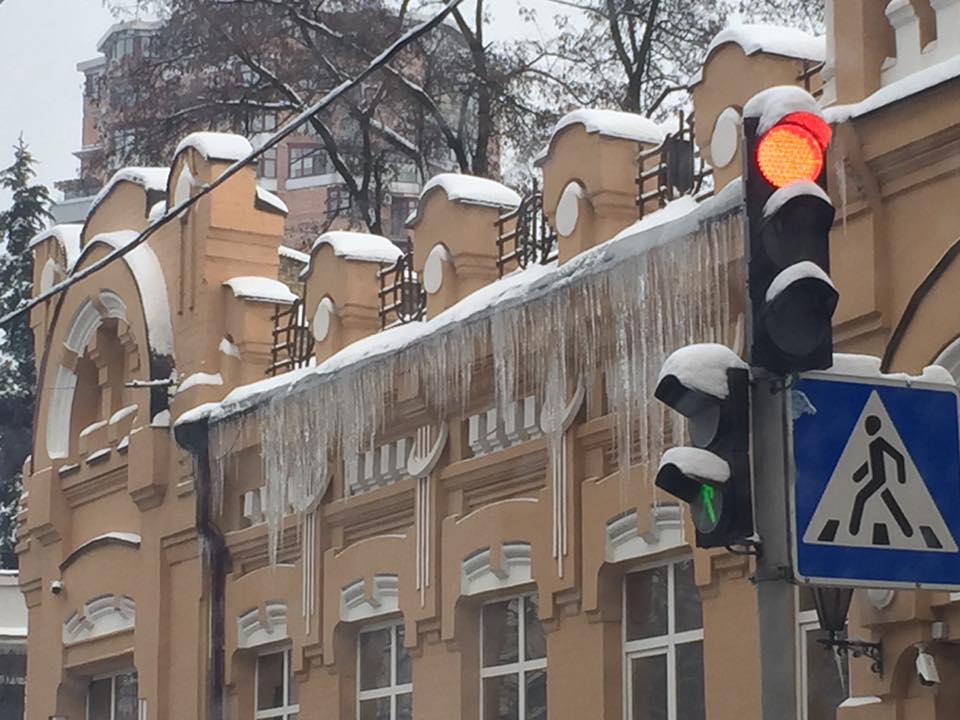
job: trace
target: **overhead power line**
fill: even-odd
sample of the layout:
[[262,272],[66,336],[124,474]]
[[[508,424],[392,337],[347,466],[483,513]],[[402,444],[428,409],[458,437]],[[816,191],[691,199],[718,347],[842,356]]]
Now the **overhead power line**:
[[259,147],[244,157],[234,162],[214,180],[202,187],[198,193],[167,209],[165,214],[149,225],[133,240],[86,267],[73,273],[47,291],[29,300],[0,318],[0,327],[6,325],[33,308],[65,291],[73,285],[121,258],[146,241],[162,227],[224,183],[231,177],[289,136],[299,127],[385,66],[407,46],[439,25],[463,0],[449,0],[442,9],[426,21],[413,27],[377,56],[357,76],[343,82],[330,91],[318,101],[275,132]]

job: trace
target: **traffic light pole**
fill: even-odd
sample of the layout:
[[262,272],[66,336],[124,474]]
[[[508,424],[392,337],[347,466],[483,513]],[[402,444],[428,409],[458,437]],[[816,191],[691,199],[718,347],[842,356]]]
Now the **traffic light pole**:
[[783,389],[781,381],[755,369],[755,383],[751,393],[752,415],[752,445],[755,525],[761,542],[761,552],[757,559],[755,578],[758,596],[762,713],[763,720],[796,720],[797,698],[796,591],[790,581],[789,504],[787,484],[789,458],[787,451],[788,391]]

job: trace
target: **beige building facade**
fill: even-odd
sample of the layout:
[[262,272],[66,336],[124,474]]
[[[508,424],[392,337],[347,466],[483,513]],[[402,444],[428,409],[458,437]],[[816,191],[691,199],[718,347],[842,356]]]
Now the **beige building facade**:
[[[542,208],[554,247],[520,270],[504,261],[505,248],[526,226],[528,200],[492,180],[441,174],[425,185],[409,225],[415,248],[409,260],[385,237],[344,233],[322,234],[303,261],[303,317],[314,344],[307,367],[264,379],[273,359],[275,316],[297,298],[279,278],[285,206],[257,185],[256,168],[249,166],[124,256],[33,311],[39,386],[34,453],[25,465],[19,581],[29,610],[27,720],[294,719],[726,720],[761,717],[756,593],[750,557],[693,548],[690,518],[652,484],[662,448],[682,442],[683,426],[652,398],[660,364],[669,352],[692,341],[724,342],[742,353],[744,293],[739,134],[742,106],[757,92],[775,85],[805,85],[818,94],[834,135],[828,158],[830,194],[838,211],[832,238],[832,276],[842,296],[834,322],[837,350],[881,356],[884,370],[914,372],[938,362],[960,379],[960,326],[955,318],[960,180],[960,0],[836,0],[828,4],[828,37],[750,26],[725,31],[713,42],[692,87],[698,152],[713,169],[714,195],[649,191],[636,158],[661,145],[672,128],[616,111],[577,110],[559,122],[542,157]],[[928,591],[856,592],[847,634],[883,644],[883,676],[861,657],[841,662],[822,647],[808,588],[797,588],[797,696],[782,699],[805,720],[944,720],[960,705],[960,596]],[[41,291],[120,246],[244,154],[243,138],[199,133],[185,139],[167,169],[119,174],[102,193],[83,225],[55,227],[34,240],[35,287]],[[426,297],[426,320],[391,325],[384,318],[380,273],[399,260],[410,263]],[[924,686],[914,666],[920,647],[934,657],[942,682]]]

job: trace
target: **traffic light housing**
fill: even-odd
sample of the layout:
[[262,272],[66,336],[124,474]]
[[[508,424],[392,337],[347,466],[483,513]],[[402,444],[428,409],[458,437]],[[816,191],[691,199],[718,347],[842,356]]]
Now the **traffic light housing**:
[[663,365],[655,392],[656,398],[687,418],[690,437],[694,447],[677,447],[669,449],[662,457],[655,482],[656,486],[689,505],[696,532],[696,545],[702,548],[723,547],[741,543],[753,535],[753,521],[749,450],[750,434],[749,371],[745,363],[729,348],[714,344],[690,345],[675,351]]
[[[744,108],[744,176],[748,234],[746,241],[750,322],[750,364],[780,375],[830,367],[833,359],[832,318],[839,297],[829,277],[829,234],[835,211],[824,189],[826,183],[825,156],[831,132],[811,97],[805,107],[803,95],[784,105],[808,109],[775,115],[776,102],[754,103],[764,111],[752,116]],[[792,96],[806,93],[794,87]]]

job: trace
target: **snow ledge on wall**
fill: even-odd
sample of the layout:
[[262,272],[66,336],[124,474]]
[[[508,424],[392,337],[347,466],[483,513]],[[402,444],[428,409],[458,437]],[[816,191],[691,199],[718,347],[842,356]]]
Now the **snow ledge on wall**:
[[426,197],[435,190],[442,189],[450,201],[467,204],[513,210],[520,205],[522,198],[516,191],[500,183],[490,179],[457,173],[441,173],[431,178],[423,187],[417,208],[406,221],[407,228],[411,228],[419,222]]
[[222,284],[231,290],[236,298],[253,301],[279,303],[289,305],[296,301],[297,297],[283,282],[269,278],[256,276],[239,276],[226,281]]
[[238,161],[253,152],[253,148],[249,140],[242,136],[229,133],[207,132],[195,132],[186,136],[178,145],[174,153],[174,158],[188,148],[193,148],[201,155],[208,160]]

